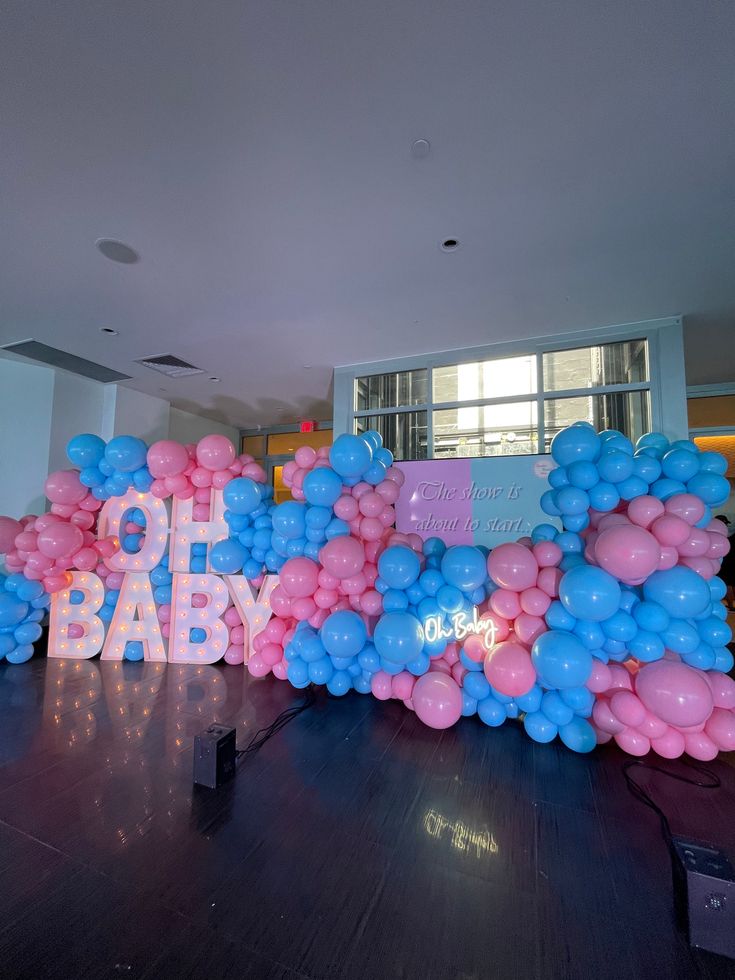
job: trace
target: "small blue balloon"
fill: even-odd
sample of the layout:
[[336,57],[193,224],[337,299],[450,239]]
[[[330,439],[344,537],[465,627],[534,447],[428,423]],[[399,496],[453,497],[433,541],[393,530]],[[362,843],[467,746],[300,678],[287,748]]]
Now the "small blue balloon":
[[523,722],[524,727],[528,735],[535,741],[541,743],[547,743],[553,741],[558,732],[557,726],[551,721],[540,711],[526,713]]
[[262,502],[261,486],[249,477],[236,477],[228,482],[223,489],[223,501],[225,505],[234,515],[250,515]]
[[480,719],[487,725],[491,727],[498,727],[504,723],[507,716],[504,708],[502,704],[492,697],[488,697],[477,703],[477,712]]
[[416,659],[423,650],[424,642],[424,631],[418,619],[406,611],[405,613],[384,613],[376,625],[373,638],[374,645],[381,657],[398,664],[407,664]]
[[125,473],[130,473],[141,468],[146,465],[147,447],[143,440],[129,435],[121,435],[113,438],[107,445],[104,452],[105,461],[115,470]]
[[306,501],[313,506],[331,508],[342,494],[342,479],[335,470],[328,467],[319,467],[308,472],[304,478],[302,487]]
[[66,446],[66,454],[72,464],[81,470],[86,468],[97,467],[104,456],[106,443],[98,435],[86,433],[73,437]]
[[419,577],[420,569],[420,560],[416,552],[406,546],[396,545],[386,549],[378,558],[378,573],[389,588],[403,590],[414,584]]
[[694,476],[687,482],[687,491],[699,497],[709,506],[720,506],[727,500],[730,494],[730,484],[726,478],[715,473],[705,472]]
[[575,425],[562,430],[555,435],[551,444],[551,453],[554,460],[561,466],[565,467],[576,461],[596,461],[600,453],[601,447],[601,441],[594,429]]
[[478,548],[466,545],[459,545],[448,548],[441,559],[441,572],[447,583],[465,592],[472,592],[484,583],[488,577],[486,560],[485,556]]
[[[357,613],[350,610],[341,610],[330,615],[325,621],[321,629],[321,638],[327,652],[332,655],[342,657],[350,657],[357,656],[363,648],[367,639],[367,631],[363,620]],[[376,649],[378,649],[377,641],[375,643]]]
[[543,694],[540,711],[551,721],[558,726],[564,725],[570,722],[574,716],[574,710],[564,701],[559,693],[555,691],[548,691]]
[[534,641],[532,649],[532,661],[542,683],[549,688],[566,688],[582,686],[587,680],[592,668],[592,656],[578,638],[571,634],[560,631],[552,630],[542,634]]
[[677,566],[670,569],[654,572],[643,585],[643,593],[646,600],[657,603],[673,618],[687,619],[704,612],[710,607],[711,599],[708,583],[694,571],[684,566]]
[[373,449],[370,442],[359,436],[345,433],[337,437],[330,450],[329,458],[332,467],[340,476],[350,478],[359,478],[371,465],[373,457]]
[[595,732],[591,725],[584,718],[574,717],[571,721],[559,728],[559,736],[562,742],[571,750],[580,753],[591,752],[597,744]]

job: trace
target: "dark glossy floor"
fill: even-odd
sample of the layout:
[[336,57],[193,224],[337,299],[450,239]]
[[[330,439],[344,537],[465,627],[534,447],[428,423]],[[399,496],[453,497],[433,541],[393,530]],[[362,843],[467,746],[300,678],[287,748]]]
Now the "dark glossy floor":
[[[535,745],[513,724],[491,731],[474,718],[443,734],[424,728],[403,706],[353,695],[339,701],[323,696],[245,764],[234,782],[217,792],[191,790],[192,737],[212,720],[237,724],[240,745],[299,696],[286,683],[252,679],[240,668],[57,661],[38,657],[23,666],[0,665],[0,975],[5,978],[289,978],[596,978],[735,977],[735,963],[689,949],[673,922],[670,868],[655,816],[633,800],[624,786],[619,750],[606,746],[591,757],[579,757],[556,745]],[[726,760],[716,763],[724,788],[707,792],[648,775],[657,797],[671,815],[673,830],[718,842],[735,857],[735,773]]]

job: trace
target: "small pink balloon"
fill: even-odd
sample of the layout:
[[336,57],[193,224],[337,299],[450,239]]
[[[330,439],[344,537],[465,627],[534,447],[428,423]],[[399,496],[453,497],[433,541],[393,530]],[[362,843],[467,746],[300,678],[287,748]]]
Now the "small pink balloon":
[[359,533],[361,538],[366,541],[377,541],[381,539],[385,526],[380,518],[370,517],[363,517],[359,522]]
[[633,690],[633,679],[630,672],[623,666],[619,664],[607,664],[610,674],[610,683],[609,690],[618,689]]
[[606,698],[602,698],[595,701],[592,716],[594,722],[598,729],[610,735],[614,735],[624,732],[626,727],[624,723],[618,720],[611,710],[610,705],[610,701]]
[[684,735],[685,749],[686,753],[699,761],[710,761],[716,758],[718,751],[718,745],[704,732]]
[[718,708],[731,709],[735,709],[735,680],[728,675],[718,671],[708,671],[705,675],[712,692],[714,705]]
[[242,622],[239,614],[235,606],[231,605],[226,610],[223,616],[224,622],[230,627],[242,625]]
[[514,621],[514,631],[518,639],[524,644],[531,646],[539,636],[546,632],[548,628],[544,619],[541,617],[522,612]]
[[615,717],[626,726],[636,728],[644,722],[646,715],[646,710],[639,698],[630,691],[621,690],[615,692],[610,699],[610,710]]
[[463,679],[469,671],[467,669],[462,663],[456,663],[451,666],[451,676],[460,687],[462,687]]
[[644,736],[632,730],[628,729],[629,730],[613,735],[618,746],[624,751],[633,756],[644,756],[650,751],[651,745],[650,740]]
[[243,624],[238,624],[240,625],[233,626],[230,631],[230,643],[237,645],[243,645],[245,641],[245,630]]
[[336,517],[347,522],[357,519],[359,512],[360,514],[358,501],[351,496],[343,495],[334,503],[334,512]]
[[720,750],[727,751],[735,751],[735,712],[716,707],[705,725],[705,733]]
[[20,522],[6,516],[0,516],[0,554],[6,554],[14,550],[15,538],[22,533],[23,527]]
[[563,574],[559,568],[553,567],[545,567],[540,570],[537,581],[538,587],[544,591],[550,598],[557,598],[559,594],[559,587]]
[[532,587],[536,585],[539,568],[538,564],[531,549],[514,542],[509,542],[500,545],[493,549],[487,559],[488,572],[492,580],[503,588],[514,590],[519,592]]
[[730,552],[730,544],[727,538],[715,532],[708,531],[708,548],[705,556],[713,560],[721,559]]
[[312,448],[307,446],[303,446],[296,450],[295,457],[295,461],[300,468],[309,469],[313,467],[317,459],[316,451]]
[[595,557],[600,567],[616,578],[627,584],[643,580],[656,570],[661,556],[660,545],[656,538],[646,530],[633,524],[627,524],[607,528],[601,532],[595,544]]
[[694,494],[685,493],[687,494],[676,494],[668,498],[665,504],[665,509],[668,514],[676,515],[685,521],[688,525],[693,526],[699,522],[704,517],[705,511],[705,505],[703,500]]
[[212,476],[212,486],[216,489],[222,490],[229,483],[232,478],[232,474],[226,469],[217,469]]
[[162,604],[158,609],[157,613],[159,621],[163,623],[167,623],[170,622],[171,616],[171,604]]
[[533,666],[529,651],[520,643],[509,640],[495,646],[485,659],[484,666],[485,677],[494,688],[502,694],[512,697],[522,696],[530,691],[536,680],[536,672]]
[[307,620],[317,612],[317,606],[312,597],[303,597],[291,600],[291,615],[299,621]]
[[388,700],[392,694],[392,677],[383,671],[379,670],[371,676],[371,689],[373,696],[380,700]]
[[655,739],[663,737],[669,729],[668,725],[656,716],[646,710],[644,719],[640,724],[636,726],[639,733],[651,739]]
[[458,721],[461,716],[463,701],[461,689],[453,678],[440,672],[432,671],[419,677],[415,683],[411,700],[417,715],[424,724],[436,729],[447,729]]
[[675,547],[661,545],[661,556],[658,565],[658,570],[667,570],[676,566],[679,560],[679,556]]
[[98,559],[97,551],[90,547],[82,547],[74,556],[74,567],[82,571],[92,571],[96,566]]
[[273,666],[272,671],[273,675],[279,680],[284,681],[288,679],[287,670],[287,664],[283,659],[281,661]]
[[665,514],[655,520],[651,526],[651,531],[661,545],[675,548],[682,544],[688,539],[691,529],[689,525],[681,518],[673,514]]
[[383,603],[382,596],[376,590],[367,590],[361,597],[362,610],[369,616],[377,616],[381,614],[383,610]]
[[397,502],[400,492],[398,485],[394,482],[389,480],[385,480],[375,487],[375,492],[380,495],[386,504],[393,505]]
[[665,733],[651,739],[651,746],[655,752],[663,758],[672,759],[679,758],[685,750],[685,740],[683,735],[674,728],[668,727]]
[[493,612],[506,619],[511,620],[516,618],[522,612],[521,608],[519,596],[517,592],[502,588],[493,592],[490,597],[490,605]]
[[533,587],[523,591],[520,595],[520,604],[522,611],[530,615],[538,617],[545,615],[551,603],[551,599],[549,595],[541,589],[537,587]]
[[359,498],[358,505],[361,514],[366,517],[378,517],[384,508],[385,503],[380,495],[373,491],[366,493]]
[[607,665],[596,659],[593,659],[592,668],[586,684],[589,690],[594,693],[602,693],[610,689],[612,677],[610,670]]
[[209,505],[202,503],[195,503],[192,509],[192,516],[194,521],[199,522],[207,521],[209,517]]
[[229,664],[236,665],[242,664],[244,661],[244,648],[241,646],[230,644],[227,648],[224,657],[225,662]]
[[205,489],[211,487],[212,483],[212,472],[203,467],[195,467],[192,471],[190,477],[190,481],[196,488]]
[[713,709],[713,698],[711,689],[702,673],[682,663],[664,660],[642,666],[636,677],[636,692],[647,709],[669,724],[679,727],[696,725],[706,722]]
[[197,503],[209,505],[211,498],[211,489],[208,487],[195,487],[194,499]]
[[532,549],[535,558],[540,568],[556,566],[561,562],[563,555],[562,549],[554,541],[542,541],[534,545]]
[[45,589],[49,594],[54,593],[70,587],[73,581],[72,576],[69,572],[63,572],[61,573],[44,576],[43,583]]
[[248,673],[252,676],[258,678],[267,676],[271,672],[271,667],[263,661],[259,653],[254,653],[248,661],[247,665]]
[[333,589],[325,589],[319,586],[314,594],[314,601],[318,608],[323,609],[331,609],[337,602],[339,597],[337,591]]
[[199,465],[211,471],[226,470],[233,462],[236,456],[235,449],[231,441],[221,434],[213,434],[204,437],[196,445],[196,458]]
[[361,596],[365,591],[367,587],[367,581],[362,571],[355,575],[342,579],[341,586],[346,595],[350,596],[354,595]]
[[152,495],[159,499],[164,499],[170,496],[171,491],[168,489],[164,480],[154,480],[151,486],[150,491]]
[[450,666],[452,666],[459,661],[460,655],[458,643],[454,642],[448,644],[444,651],[443,658]]
[[722,521],[715,518],[710,521],[707,526],[707,531],[726,537],[727,539],[728,533],[727,525]]
[[706,555],[708,551],[710,542],[708,532],[699,528],[691,527],[687,540],[677,547],[679,555],[686,557],[701,557]]
[[291,616],[291,599],[279,584],[273,591],[270,598],[271,608],[275,615],[283,618]]
[[385,479],[396,483],[398,487],[402,487],[405,481],[405,475],[397,466],[391,466],[386,470]]
[[71,622],[68,627],[67,634],[69,639],[79,639],[84,636],[84,629],[82,625],[77,623]]
[[47,556],[56,559],[72,555],[82,548],[84,541],[82,532],[75,524],[58,522],[48,526],[39,532],[37,542],[38,550]]
[[[61,504],[55,503],[50,506],[51,514],[44,516],[49,517],[53,515],[68,520],[76,511],[78,504]],[[38,521],[35,522],[38,529]]]
[[403,671],[398,674],[393,676],[391,680],[392,697],[402,700],[406,700],[411,698],[416,679],[407,671]]
[[265,644],[260,652],[260,655],[264,663],[272,667],[282,659],[283,655],[283,648],[277,644],[269,642]]
[[694,558],[686,557],[682,557],[678,563],[691,569],[706,580],[710,580],[718,572],[718,564],[705,557],[698,557]]
[[15,538],[15,548],[20,551],[31,552],[37,550],[37,545],[38,535],[36,531],[24,530]]
[[627,512],[628,518],[635,524],[644,528],[649,528],[655,520],[664,514],[665,508],[661,500],[653,496],[645,495],[631,500],[628,505]]

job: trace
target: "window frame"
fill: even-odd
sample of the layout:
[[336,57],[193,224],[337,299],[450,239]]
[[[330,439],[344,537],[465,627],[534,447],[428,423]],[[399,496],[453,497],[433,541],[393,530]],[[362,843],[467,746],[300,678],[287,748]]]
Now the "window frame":
[[[544,404],[546,400],[648,390],[652,429],[666,433],[672,438],[686,438],[688,432],[682,322],[681,317],[672,317],[539,338],[444,351],[335,367],[333,435],[354,431],[354,419],[366,417],[426,411],[427,415],[427,459],[434,459],[433,411],[439,409],[454,409],[536,401],[537,407],[539,454],[545,454],[545,421]],[[543,353],[591,347],[637,339],[646,340],[649,377],[647,381],[545,391],[543,385]],[[433,369],[439,367],[461,365],[477,361],[494,360],[521,355],[536,356],[537,392],[467,401],[433,402]],[[363,410],[356,409],[355,383],[358,378],[426,368],[428,401],[420,404]]]

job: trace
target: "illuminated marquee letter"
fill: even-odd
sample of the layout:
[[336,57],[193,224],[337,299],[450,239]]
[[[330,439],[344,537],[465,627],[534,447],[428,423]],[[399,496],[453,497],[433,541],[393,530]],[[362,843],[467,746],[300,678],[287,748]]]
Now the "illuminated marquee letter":
[[[227,627],[220,617],[228,605],[227,589],[221,577],[211,574],[174,574],[169,644],[169,662],[209,664],[220,660],[227,648],[229,634]],[[193,594],[203,594],[207,599],[206,605],[196,608],[193,604]],[[202,629],[206,638],[199,642],[191,640],[190,632],[195,629]]]
[[244,576],[224,576],[235,606],[243,622],[246,636],[245,641],[247,647],[245,663],[253,653],[253,643],[255,636],[263,630],[273,614],[270,603],[270,596],[279,581],[279,575],[267,575],[256,598],[252,585]]
[[101,658],[107,660],[123,660],[126,643],[130,641],[142,641],[144,651],[144,659],[148,661],[166,661],[166,654],[153,598],[149,575],[145,572],[127,572],[124,577],[114,614],[110,623]]
[[[96,575],[89,572],[73,571],[70,588],[51,594],[48,648],[48,656],[73,659],[87,659],[95,656],[102,646],[104,638],[104,626],[101,619],[94,614],[100,610],[104,600],[104,589],[101,579]],[[71,591],[80,591],[83,595],[83,602],[76,604],[71,603]]]
[[225,508],[222,491],[213,489],[210,498],[210,511],[211,519],[207,521],[193,521],[194,500],[190,498],[185,500],[174,498],[172,514],[172,526],[169,568],[171,572],[185,573],[190,571],[191,551],[192,544],[213,544],[229,536],[229,529],[224,517]]
[[141,493],[131,488],[122,497],[111,497],[105,502],[100,513],[98,528],[98,537],[103,538],[109,535],[121,537],[120,526],[124,514],[130,509],[139,508],[144,512],[146,519],[144,540],[140,551],[134,554],[120,550],[105,560],[106,566],[115,571],[133,571],[138,572],[152,569],[159,564],[165,551],[168,532],[168,518],[165,503],[149,493]]

